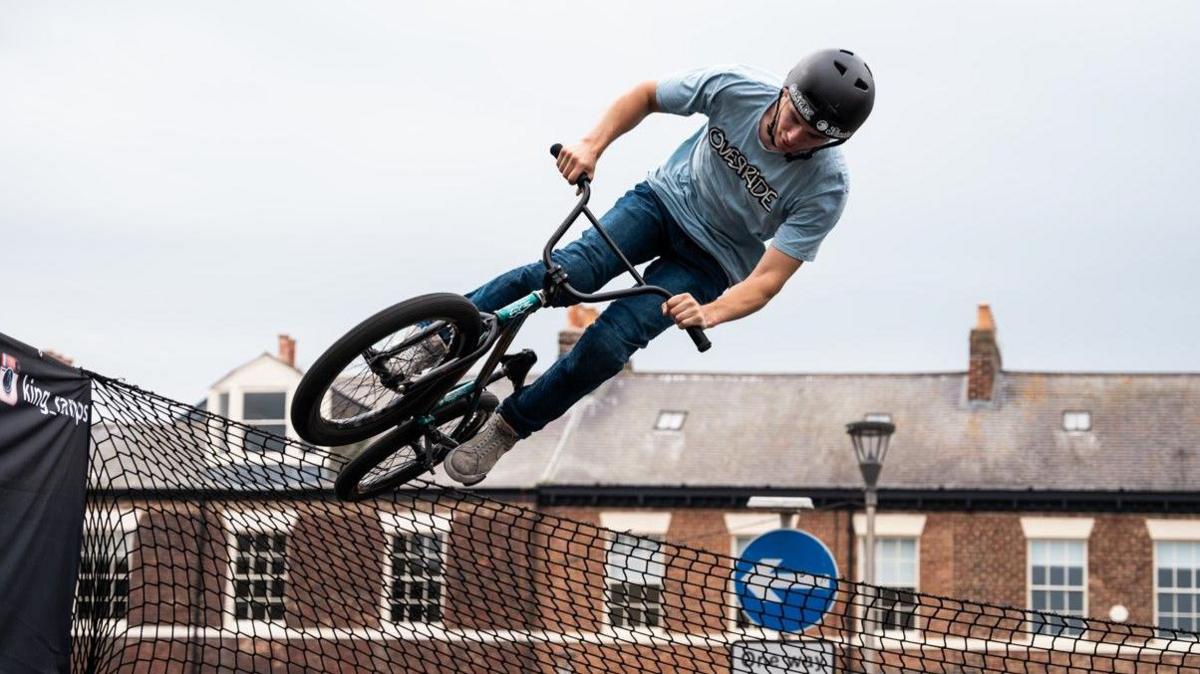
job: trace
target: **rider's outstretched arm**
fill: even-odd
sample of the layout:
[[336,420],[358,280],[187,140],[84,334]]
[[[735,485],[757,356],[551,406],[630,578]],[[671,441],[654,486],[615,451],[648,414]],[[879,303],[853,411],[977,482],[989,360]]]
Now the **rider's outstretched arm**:
[[780,290],[802,264],[800,260],[793,258],[769,246],[755,269],[747,278],[727,289],[719,298],[703,306],[689,293],[675,295],[662,305],[663,314],[669,316],[680,328],[693,327],[708,328],[745,317],[763,308]]
[[800,266],[802,262],[787,255],[772,247],[768,247],[753,272],[741,282],[729,288],[722,296],[702,308],[708,327],[742,318],[763,308],[782,288]]
[[656,95],[657,81],[647,81],[639,84],[621,96],[610,106],[594,129],[582,138],[579,143],[565,147],[558,157],[558,169],[573,184],[582,173],[594,177],[596,164],[600,156],[615,139],[634,128],[648,115],[659,110]]

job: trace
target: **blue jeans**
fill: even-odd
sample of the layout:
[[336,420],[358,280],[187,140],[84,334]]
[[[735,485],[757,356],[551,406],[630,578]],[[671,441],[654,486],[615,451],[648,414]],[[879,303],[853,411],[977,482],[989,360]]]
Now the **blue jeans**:
[[[571,349],[531,384],[506,399],[498,410],[504,419],[523,438],[543,428],[608,379],[620,372],[633,353],[675,323],[661,312],[662,298],[656,295],[638,295],[611,302]],[[674,294],[691,293],[701,304],[715,300],[729,286],[727,276],[715,259],[695,243],[674,220],[652,189],[644,181],[625,194],[599,221],[633,265],[654,260],[642,274],[648,284],[660,286]],[[584,293],[596,292],[612,279],[627,270],[593,226],[580,239],[552,253],[552,259],[563,266],[573,287]],[[482,311],[493,312],[542,287],[546,268],[540,260],[502,274],[466,296]],[[689,338],[680,330],[679,347],[693,348]]]

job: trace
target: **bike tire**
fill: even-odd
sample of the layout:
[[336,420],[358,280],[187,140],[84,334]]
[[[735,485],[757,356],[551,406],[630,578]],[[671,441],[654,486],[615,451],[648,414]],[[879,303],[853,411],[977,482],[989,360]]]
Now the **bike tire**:
[[387,308],[361,322],[333,344],[318,358],[304,375],[293,396],[291,410],[291,422],[298,435],[312,444],[327,446],[343,446],[364,440],[398,424],[411,409],[430,404],[456,383],[461,373],[456,368],[444,374],[441,386],[422,386],[421,390],[401,397],[383,409],[372,412],[375,416],[360,423],[334,423],[322,417],[322,402],[340,373],[373,344],[403,329],[428,320],[445,320],[454,327],[455,334],[444,362],[458,357],[477,344],[482,330],[482,320],[476,307],[465,296],[449,293],[434,293],[413,298]]
[[[392,490],[409,482],[440,463],[448,450],[440,451],[429,462],[423,461],[414,455],[388,466],[383,471],[375,471],[399,452],[411,448],[412,444],[422,439],[423,430],[417,426],[415,419],[410,419],[372,443],[344,465],[335,482],[335,492],[341,501],[359,501]],[[458,442],[466,441],[475,435],[498,407],[499,401],[494,394],[484,391],[474,414],[465,427],[452,438]],[[471,401],[469,396],[453,402],[431,413],[435,427],[457,422],[468,410]]]

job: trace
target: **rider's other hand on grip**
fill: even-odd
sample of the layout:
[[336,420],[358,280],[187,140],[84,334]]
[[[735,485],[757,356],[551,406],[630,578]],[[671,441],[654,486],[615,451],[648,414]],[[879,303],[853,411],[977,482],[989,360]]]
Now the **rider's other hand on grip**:
[[700,303],[689,293],[681,293],[673,296],[662,305],[663,314],[670,317],[678,327],[684,329],[694,327],[704,329],[709,327],[708,320]]
[[580,177],[586,175],[589,180],[594,178],[596,164],[599,158],[598,152],[589,144],[584,142],[562,147],[557,156],[557,168],[570,184],[577,185]]

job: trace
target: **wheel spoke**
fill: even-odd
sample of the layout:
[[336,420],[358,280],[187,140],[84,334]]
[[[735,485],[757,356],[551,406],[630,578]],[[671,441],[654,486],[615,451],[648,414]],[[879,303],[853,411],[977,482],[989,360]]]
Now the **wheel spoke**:
[[321,416],[324,422],[336,428],[351,429],[371,422],[386,414],[400,402],[414,378],[440,363],[426,364],[429,359],[423,342],[432,334],[449,330],[452,340],[457,333],[456,326],[445,318],[435,318],[430,324],[423,326],[409,325],[402,328],[364,349],[334,379],[328,391],[334,398],[328,410],[322,409]]

